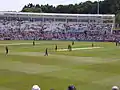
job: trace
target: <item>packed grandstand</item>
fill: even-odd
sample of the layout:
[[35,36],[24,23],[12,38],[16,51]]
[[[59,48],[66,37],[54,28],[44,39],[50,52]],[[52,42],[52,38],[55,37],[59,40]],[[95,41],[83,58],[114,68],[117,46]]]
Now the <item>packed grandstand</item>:
[[119,31],[113,31],[113,30],[115,23],[115,15],[111,15],[93,14],[67,14],[43,13],[32,13],[14,12],[0,12],[0,40],[76,40],[81,41],[85,40],[88,41],[92,40],[97,41],[115,41],[115,40],[120,38],[120,34]]

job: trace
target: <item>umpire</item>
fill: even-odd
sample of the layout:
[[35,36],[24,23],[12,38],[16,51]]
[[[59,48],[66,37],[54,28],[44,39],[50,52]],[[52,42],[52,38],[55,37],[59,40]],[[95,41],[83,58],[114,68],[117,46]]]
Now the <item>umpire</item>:
[[48,48],[46,48],[45,53],[45,55],[43,56],[48,56]]
[[7,46],[5,47],[6,55],[8,55],[9,50]]

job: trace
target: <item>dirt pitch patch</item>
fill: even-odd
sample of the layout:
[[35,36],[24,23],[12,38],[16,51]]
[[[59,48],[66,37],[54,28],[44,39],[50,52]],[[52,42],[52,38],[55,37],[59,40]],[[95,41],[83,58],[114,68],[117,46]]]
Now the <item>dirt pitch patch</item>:
[[[94,49],[98,49],[103,47],[87,47],[85,48],[72,48],[72,50],[81,50]],[[68,49],[59,49],[56,51],[68,51]]]

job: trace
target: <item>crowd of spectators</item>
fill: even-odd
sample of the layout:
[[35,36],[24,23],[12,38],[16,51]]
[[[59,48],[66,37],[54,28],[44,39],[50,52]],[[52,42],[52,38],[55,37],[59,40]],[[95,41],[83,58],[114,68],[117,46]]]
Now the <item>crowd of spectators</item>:
[[[75,86],[73,85],[69,85],[67,89],[65,90],[77,90]],[[41,90],[41,88],[37,85],[33,85],[32,90]],[[117,86],[113,86],[111,90],[119,90],[119,87]],[[53,88],[49,90],[55,90]]]
[[112,29],[112,24],[101,24],[85,23],[67,22],[53,22],[49,21],[43,22],[39,21],[27,20],[13,19],[15,20],[7,19],[0,19],[0,40],[35,40],[33,39],[38,40],[69,40],[90,41],[92,40],[97,41],[113,41],[117,38],[120,38],[120,31],[111,31]]

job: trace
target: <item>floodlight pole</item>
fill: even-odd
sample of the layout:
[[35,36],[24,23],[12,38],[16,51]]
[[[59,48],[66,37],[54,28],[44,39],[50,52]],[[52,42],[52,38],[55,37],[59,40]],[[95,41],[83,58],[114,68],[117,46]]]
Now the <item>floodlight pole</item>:
[[100,10],[99,5],[100,7],[99,2],[99,0],[98,1],[98,3],[97,7],[98,5],[97,10],[97,14],[99,14],[99,8]]

